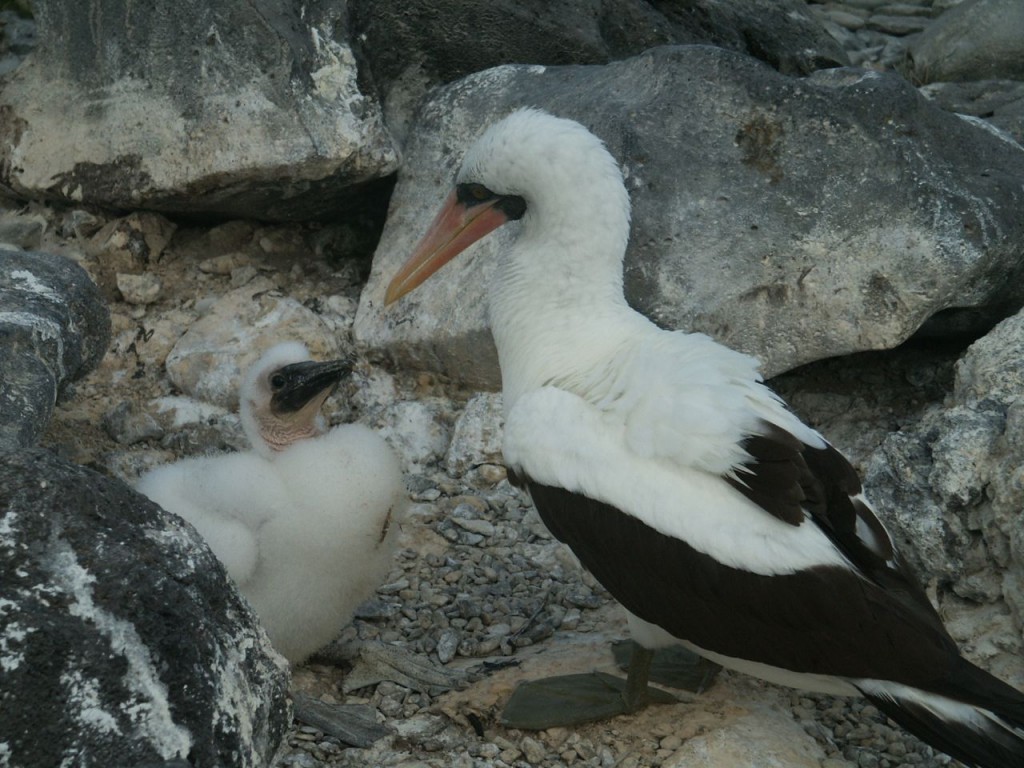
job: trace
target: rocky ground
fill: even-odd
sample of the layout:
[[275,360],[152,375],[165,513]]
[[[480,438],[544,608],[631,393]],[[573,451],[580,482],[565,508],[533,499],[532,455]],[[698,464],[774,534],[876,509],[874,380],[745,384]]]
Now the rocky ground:
[[[402,370],[363,356],[353,376],[327,404],[332,423],[359,419],[382,430],[403,457],[413,505],[403,527],[400,553],[387,582],[331,647],[294,672],[293,689],[327,703],[366,704],[391,733],[366,749],[347,746],[325,724],[315,727],[296,720],[276,766],[692,766],[701,765],[940,766],[951,762],[891,725],[870,705],[781,689],[738,675],[722,673],[708,692],[631,716],[570,730],[556,727],[536,734],[507,729],[498,723],[499,710],[518,681],[547,674],[613,668],[610,643],[627,636],[621,611],[548,533],[523,495],[506,482],[498,455],[497,398],[454,389],[435,377]],[[110,301],[114,342],[99,369],[65,393],[43,442],[64,456],[130,482],[149,466],[191,454],[239,448],[243,441],[226,384],[203,401],[184,396],[214,342],[294,333],[321,354],[352,351],[351,326],[373,249],[358,226],[264,226],[238,221],[211,227],[146,216],[126,222],[82,210],[10,204],[0,223],[0,242],[66,254],[86,268]],[[801,415],[825,432],[856,461],[863,461],[889,431],[908,426],[949,390],[959,346],[865,355],[807,366],[773,382]],[[916,3],[892,5],[852,0],[817,8],[861,67],[898,67],[911,35],[921,32],[929,18]],[[980,614],[963,612],[948,598],[953,633],[963,642]],[[967,646],[966,650],[1020,675],[1006,651]]]
[[[497,458],[499,401],[495,395],[450,391],[440,379],[389,369],[386,362],[362,359],[356,373],[327,404],[333,422],[360,419],[380,428],[404,457],[413,505],[402,530],[402,548],[387,582],[331,647],[295,672],[293,688],[324,701],[369,704],[393,734],[367,750],[348,747],[326,731],[297,721],[278,761],[278,766],[375,765],[526,765],[661,766],[705,764],[701,755],[753,765],[766,753],[789,765],[945,765],[946,759],[886,723],[870,705],[796,693],[725,672],[703,696],[682,695],[682,703],[573,730],[553,729],[536,734],[504,729],[496,719],[516,682],[548,673],[614,669],[610,643],[628,637],[620,610],[546,530],[524,496],[506,482]],[[261,227],[237,222],[213,228],[178,226],[163,249],[147,253],[150,288],[129,287],[118,274],[108,226],[83,212],[30,208],[4,218],[8,226],[34,221],[41,249],[66,253],[87,268],[109,296],[115,341],[99,369],[66,393],[43,443],[75,461],[131,481],[146,467],[181,456],[240,447],[242,437],[232,411],[182,396],[165,367],[177,350],[248,332],[236,296],[256,305],[287,297],[310,311],[294,332],[314,336],[319,323],[336,335],[341,351],[352,347],[349,331],[366,259],[337,259],[323,246],[337,232],[315,227]],[[774,382],[795,407],[854,457],[867,456],[889,430],[908,425],[948,388],[957,349],[922,349],[899,357],[882,354],[806,367]],[[153,245],[173,229],[164,219],[130,219]],[[373,653],[382,644],[401,653],[397,671]],[[408,660],[427,665],[421,674],[409,674]]]

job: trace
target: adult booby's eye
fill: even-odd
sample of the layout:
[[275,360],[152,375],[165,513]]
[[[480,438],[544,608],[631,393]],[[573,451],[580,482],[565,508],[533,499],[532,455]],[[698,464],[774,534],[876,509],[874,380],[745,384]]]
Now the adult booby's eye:
[[278,390],[282,388],[286,385],[287,381],[286,377],[280,373],[276,373],[271,376],[270,382],[271,386],[274,390]]
[[496,195],[484,185],[476,183],[466,183],[457,185],[457,197],[460,203],[470,206],[493,199]]

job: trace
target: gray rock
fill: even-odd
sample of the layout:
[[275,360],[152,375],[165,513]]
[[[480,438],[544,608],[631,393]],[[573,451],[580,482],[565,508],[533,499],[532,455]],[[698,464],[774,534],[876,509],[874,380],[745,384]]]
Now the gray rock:
[[914,428],[892,435],[868,462],[865,482],[880,509],[891,511],[894,532],[904,542],[904,549],[924,581],[950,586],[959,596],[978,602],[1004,602],[1012,609],[1018,641],[1024,625],[1024,600],[1019,586],[1024,583],[1024,528],[1019,511],[1024,507],[1024,354],[1024,312],[1002,322],[972,346],[959,361],[953,395],[948,406],[933,408]]
[[375,103],[360,93],[355,60],[348,46],[333,41],[329,29],[338,11],[300,10],[299,5],[235,0],[184,0],[171,12],[143,13],[129,0],[37,0],[32,4],[39,30],[38,46],[3,86],[0,99],[6,117],[0,126],[0,180],[18,195],[116,208],[230,215],[277,220],[299,220],[359,206],[366,183],[393,173],[399,159]]
[[29,211],[5,211],[0,214],[0,244],[12,246],[26,250],[37,250],[40,246],[42,237],[48,226],[46,218],[40,214]]
[[139,275],[124,273],[117,273],[115,277],[117,287],[125,302],[134,305],[145,305],[153,303],[160,298],[162,290],[162,284],[157,276],[150,274],[143,274]]
[[192,528],[118,482],[62,461],[43,450],[0,455],[0,605],[4,614],[0,635],[0,744],[4,744],[4,763],[14,766],[75,765],[83,768],[132,765],[263,766],[269,763],[289,724],[287,665],[273,651],[255,616],[230,584],[220,564]]
[[381,415],[379,432],[399,455],[405,474],[418,474],[445,454],[450,442],[450,432],[446,404],[436,398],[424,398],[417,400],[408,400],[396,402],[385,408]]
[[935,83],[923,86],[920,90],[924,96],[948,111],[984,119],[988,123],[1005,132],[1019,144],[1024,145],[1024,81],[1010,80],[982,80],[984,81]]
[[82,269],[70,259],[46,253],[0,250],[0,451],[17,449],[33,445],[46,427],[59,394],[68,383],[82,377],[96,366],[106,351],[110,338],[110,315],[96,287]]
[[512,63],[549,65],[598,64],[639,54],[655,45],[707,43],[754,55],[785,73],[805,74],[819,68],[847,64],[846,56],[801,0],[766,3],[756,0],[693,0],[684,4],[638,0],[558,0],[554,2],[495,0],[484,3],[465,0],[350,0],[351,38],[358,47],[384,102],[390,128],[403,137],[415,106],[430,88],[497,65]]
[[929,19],[916,16],[874,14],[867,21],[868,28],[888,34],[900,36],[922,32],[929,24]]
[[911,46],[910,51],[912,76],[920,83],[998,79],[1024,80],[1024,4],[1017,0],[968,0],[943,13]]
[[1022,298],[1024,149],[931,106],[901,78],[854,70],[829,70],[801,80],[785,77],[747,57],[711,47],[663,47],[626,61],[591,67],[504,67],[471,76],[439,92],[423,108],[356,320],[356,338],[387,351],[403,364],[442,371],[457,381],[497,389],[498,368],[485,317],[485,297],[496,251],[514,235],[513,227],[503,228],[388,311],[381,305],[384,289],[446,196],[462,153],[482,128],[517,105],[530,104],[579,120],[596,132],[620,161],[633,202],[633,229],[626,261],[626,299],[662,326],[707,332],[730,346],[761,356],[769,375],[818,358],[898,345],[927,322],[936,335],[986,326]]
[[164,431],[158,422],[149,414],[139,409],[132,401],[123,400],[104,416],[103,425],[110,436],[119,444],[128,445],[151,439],[158,439],[163,436]]
[[29,17],[31,12],[23,0],[20,7],[23,13],[19,13],[15,10],[7,9],[0,11],[0,29],[2,33],[0,37],[0,75],[5,75],[18,67],[26,55],[36,46],[36,23]]

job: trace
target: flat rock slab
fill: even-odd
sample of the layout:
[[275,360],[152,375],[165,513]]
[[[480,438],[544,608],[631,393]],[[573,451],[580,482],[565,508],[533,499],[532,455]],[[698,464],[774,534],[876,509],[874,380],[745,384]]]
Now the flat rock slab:
[[399,158],[375,102],[361,94],[353,52],[289,5],[229,0],[186,0],[175,4],[173,13],[123,0],[40,0],[32,5],[39,27],[39,45],[0,91],[0,178],[14,193],[31,198],[83,203],[112,208],[212,214],[271,220],[297,220],[333,215],[358,207],[368,182],[394,173]]
[[657,47],[633,59],[601,66],[503,67],[470,76],[439,92],[422,108],[355,324],[356,338],[406,365],[440,371],[467,385],[496,388],[500,378],[486,319],[485,298],[497,251],[515,234],[513,225],[482,241],[394,307],[383,309],[384,288],[425,230],[450,188],[462,154],[484,127],[518,106],[533,105],[582,122],[600,136],[620,162],[633,203],[633,229],[626,260],[626,299],[661,326],[706,332],[730,346],[762,357],[768,376],[822,357],[896,346],[929,321],[936,334],[984,329],[1024,298],[1021,275],[1024,258],[1024,151],[1020,146],[928,103],[902,78],[853,69],[826,70],[805,78],[786,77],[749,57],[708,46]]
[[273,651],[254,614],[230,583],[218,561],[191,527],[120,483],[36,449],[0,455],[0,712],[0,751],[4,765],[97,767],[178,764],[201,766],[264,766],[269,764],[290,722],[287,663]]

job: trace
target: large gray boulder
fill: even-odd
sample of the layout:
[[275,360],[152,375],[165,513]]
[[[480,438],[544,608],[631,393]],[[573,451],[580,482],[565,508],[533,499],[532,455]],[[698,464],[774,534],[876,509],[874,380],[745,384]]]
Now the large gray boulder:
[[973,344],[957,363],[955,386],[948,403],[933,408],[915,427],[891,435],[868,461],[865,482],[875,503],[890,515],[889,521],[923,580],[950,588],[959,596],[977,602],[1007,605],[1011,611],[1018,642],[1024,633],[1024,472],[1024,311],[1000,323],[991,332]]
[[230,583],[220,563],[192,528],[119,482],[65,462],[44,451],[35,449],[0,455],[0,712],[0,764],[13,766],[75,765],[81,768],[156,765],[220,768],[269,765],[290,723],[287,663],[273,651],[255,615]]
[[82,377],[97,365],[107,350],[111,331],[110,315],[97,287],[82,268],[68,258],[53,254],[0,249],[0,452],[34,445],[47,426],[58,397],[67,384]]
[[220,0],[184,0],[163,11],[126,0],[35,0],[33,8],[38,25],[38,46],[0,90],[0,181],[18,195],[125,209],[149,208],[168,212],[206,213],[276,220],[294,220],[342,213],[359,204],[367,182],[394,173],[398,157],[375,102],[360,92],[355,59],[347,45],[332,40],[328,17],[301,13],[297,4]]
[[664,326],[708,333],[728,345],[760,356],[769,375],[824,357],[896,346],[928,323],[930,333],[979,332],[1023,300],[1024,220],[1024,149],[927,103],[904,79],[850,68],[823,71],[802,79],[784,76],[752,58],[709,46],[658,47],[636,58],[601,66],[499,68],[465,78],[431,97],[420,113],[355,324],[356,339],[406,365],[440,371],[460,382],[491,389],[499,384],[498,368],[486,321],[485,298],[496,252],[515,232],[510,226],[480,244],[389,310],[381,305],[385,286],[428,225],[449,188],[463,151],[486,125],[519,105],[533,105],[580,121],[597,133],[622,165],[633,204],[633,229],[626,261],[626,296],[636,308]]
[[632,56],[659,45],[707,43],[750,54],[787,74],[805,74],[814,70],[849,63],[843,50],[811,13],[804,0],[691,0],[685,3],[641,0],[492,0],[349,0],[350,36],[385,106],[389,128],[403,138],[415,105],[430,88],[494,66],[513,63],[545,65],[597,64]]
[[966,0],[944,13],[924,30],[920,37],[911,44],[909,54],[911,75],[920,83],[1001,79],[1024,80],[1024,4],[1018,0]]

